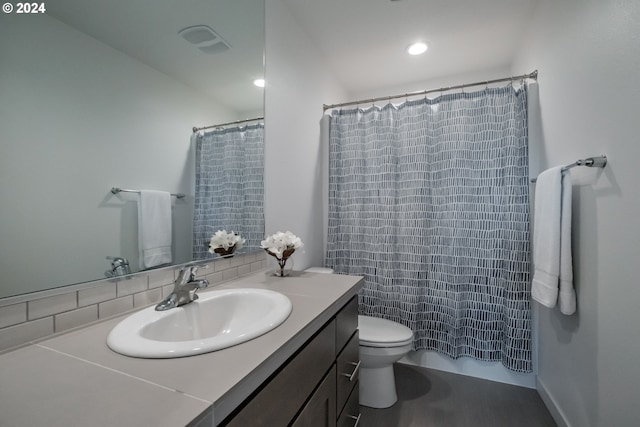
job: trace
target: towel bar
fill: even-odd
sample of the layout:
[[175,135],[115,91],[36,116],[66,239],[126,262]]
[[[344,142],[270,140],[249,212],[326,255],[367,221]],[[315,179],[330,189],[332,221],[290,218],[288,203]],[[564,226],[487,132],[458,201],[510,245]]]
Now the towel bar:
[[[140,190],[124,189],[116,187],[112,187],[111,192],[111,193],[116,194],[121,192],[140,193]],[[174,196],[179,199],[186,197],[186,195],[182,193],[170,193],[171,196]]]
[[[580,159],[573,163],[565,166],[562,169],[562,173],[574,167],[579,166],[595,167],[604,168],[607,163],[607,159],[606,155],[598,156],[584,159]],[[537,180],[537,178],[533,178],[529,181],[534,184]]]

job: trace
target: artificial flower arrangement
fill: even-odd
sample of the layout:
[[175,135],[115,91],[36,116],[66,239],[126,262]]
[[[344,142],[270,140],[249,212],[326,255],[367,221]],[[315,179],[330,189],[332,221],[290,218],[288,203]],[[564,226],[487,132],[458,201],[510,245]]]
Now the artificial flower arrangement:
[[211,238],[209,244],[209,253],[216,253],[222,256],[227,256],[233,254],[234,251],[242,247],[246,240],[244,239],[238,234],[234,232],[229,233],[225,230],[218,230]]
[[265,249],[268,254],[276,258],[279,268],[275,273],[277,276],[286,276],[285,265],[287,261],[296,250],[304,246],[300,238],[295,235],[292,232],[288,231],[286,232],[278,232],[269,236],[261,242],[261,248]]

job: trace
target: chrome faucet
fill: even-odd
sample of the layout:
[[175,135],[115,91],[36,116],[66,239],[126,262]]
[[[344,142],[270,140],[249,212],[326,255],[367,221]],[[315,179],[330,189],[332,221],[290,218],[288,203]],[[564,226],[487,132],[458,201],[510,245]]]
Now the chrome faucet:
[[106,277],[110,278],[128,275],[132,273],[131,272],[129,262],[126,258],[118,257],[109,257],[108,255],[107,259],[111,260],[111,270],[106,271],[105,274]]
[[198,299],[197,290],[208,286],[209,282],[205,279],[196,280],[195,277],[198,266],[192,266],[190,267],[186,267],[180,270],[178,277],[174,283],[174,290],[162,301],[156,305],[155,310],[158,311],[164,311],[190,303]]

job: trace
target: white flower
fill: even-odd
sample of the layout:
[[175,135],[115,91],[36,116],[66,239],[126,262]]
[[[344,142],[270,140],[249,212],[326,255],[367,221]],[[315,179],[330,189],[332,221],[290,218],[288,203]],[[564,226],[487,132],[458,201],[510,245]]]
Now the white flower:
[[225,230],[218,230],[211,238],[209,245],[209,252],[214,253],[214,249],[218,248],[222,248],[227,251],[230,247],[236,246],[236,250],[242,247],[246,240],[239,235],[233,232],[229,233]]
[[296,236],[288,230],[287,232],[278,232],[268,237],[261,242],[261,248],[265,249],[270,254],[278,259],[288,258],[295,250],[303,247],[304,246],[300,238]]

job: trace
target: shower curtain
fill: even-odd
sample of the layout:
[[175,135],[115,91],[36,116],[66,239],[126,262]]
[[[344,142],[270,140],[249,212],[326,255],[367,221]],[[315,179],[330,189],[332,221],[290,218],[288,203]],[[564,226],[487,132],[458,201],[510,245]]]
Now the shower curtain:
[[414,331],[413,350],[431,349],[455,358],[467,356],[486,361],[500,361],[511,370],[525,372],[532,371],[531,352],[530,260],[526,87],[516,89],[510,86],[469,93],[459,93],[377,108],[334,111],[331,118],[329,157],[329,213],[326,265],[341,273],[365,276],[365,285],[359,296],[361,314],[385,318],[404,324]]
[[234,231],[246,239],[245,246],[257,248],[264,237],[263,190],[264,150],[264,124],[242,127],[238,127],[216,130],[195,136],[196,152],[195,192],[193,242],[193,260],[204,259],[212,257],[208,250],[208,243],[212,235],[218,230]]

